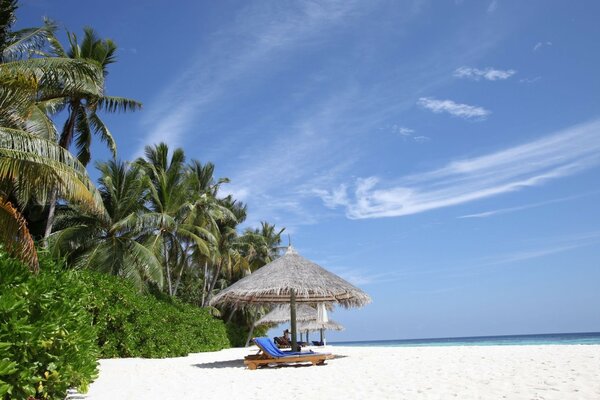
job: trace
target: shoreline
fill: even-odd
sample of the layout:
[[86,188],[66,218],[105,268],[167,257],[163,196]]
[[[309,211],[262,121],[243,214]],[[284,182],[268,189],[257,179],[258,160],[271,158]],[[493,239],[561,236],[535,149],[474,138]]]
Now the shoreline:
[[255,398],[271,395],[288,399],[314,398],[379,399],[393,398],[422,399],[434,398],[489,399],[535,399],[600,398],[600,345],[542,345],[467,346],[363,347],[330,345],[314,351],[331,352],[337,356],[322,366],[269,367],[252,371],[244,367],[243,356],[257,352],[256,347],[227,349],[216,352],[191,354],[186,357],[161,359],[145,359],[137,358],[100,360],[100,377],[90,386],[89,394],[72,398],[93,400],[106,399],[114,400],[135,398],[152,399],[213,399],[234,397]]

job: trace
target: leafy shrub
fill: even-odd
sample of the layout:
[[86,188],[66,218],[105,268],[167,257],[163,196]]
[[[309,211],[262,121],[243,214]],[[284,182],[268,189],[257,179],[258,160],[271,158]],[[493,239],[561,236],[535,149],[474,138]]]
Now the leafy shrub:
[[159,294],[141,295],[133,285],[118,277],[87,271],[66,270],[61,263],[52,260],[40,252],[40,274],[34,275],[24,265],[0,251],[0,399],[26,399],[31,396],[42,399],[64,398],[67,388],[74,387],[83,392],[97,375],[97,358],[128,357],[168,357],[183,356],[193,352],[214,351],[230,346],[224,323],[210,315],[209,311]]
[[[227,330],[227,334],[232,347],[244,347],[248,338],[249,330],[248,328],[232,323],[228,323],[226,326]],[[261,325],[254,328],[252,336],[255,337],[259,337],[266,336],[270,326]]]
[[86,296],[86,289],[79,284],[77,272],[61,270],[61,266],[41,254],[40,261],[40,274],[34,275],[20,262],[10,258],[5,253],[0,251],[0,398],[26,399],[31,396],[42,399],[64,398],[67,388],[74,387],[86,392],[88,384],[97,376],[97,363],[98,349],[95,342],[96,335],[91,316],[84,308],[82,299]]
[[92,316],[98,333],[98,344],[103,358],[126,357],[143,357],[154,358],[184,356],[190,353],[219,350],[230,346],[223,322],[212,317],[207,310],[158,294],[141,295],[133,285],[118,277],[86,271],[81,272],[82,283],[91,288],[85,301],[87,309]]

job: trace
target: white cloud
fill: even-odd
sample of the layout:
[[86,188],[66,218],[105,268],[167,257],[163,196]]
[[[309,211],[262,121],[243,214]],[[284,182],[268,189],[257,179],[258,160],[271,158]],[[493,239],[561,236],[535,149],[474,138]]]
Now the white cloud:
[[406,127],[395,125],[393,125],[392,128],[393,131],[402,136],[406,136],[404,137],[410,136],[416,131],[414,130]]
[[497,209],[473,214],[464,215],[457,217],[461,219],[474,218],[484,218],[496,215],[504,214],[519,211],[535,208],[541,207],[547,205],[564,202],[580,198],[586,194],[583,195],[571,196],[540,202],[513,207]]
[[497,0],[493,0],[488,6],[487,11],[489,13],[491,13],[495,12],[498,6],[498,2]]
[[425,143],[431,141],[431,138],[430,138],[426,136],[420,135],[421,136],[417,136],[413,137],[413,140],[418,143]]
[[490,67],[483,69],[474,68],[470,67],[463,66],[457,69],[456,69],[453,75],[458,78],[466,78],[474,80],[481,80],[482,78],[490,81],[503,80],[507,79],[514,75],[516,71],[512,69],[506,70],[495,69]]
[[457,103],[451,100],[439,100],[434,98],[422,97],[418,100],[417,104],[436,113],[443,113],[445,112],[455,116],[461,117],[466,119],[473,118],[485,119],[491,112],[481,107]]
[[[384,182],[376,177],[360,178],[355,181],[353,194],[349,195],[346,187],[338,186],[336,196],[345,208],[347,217],[357,219],[404,216],[465,203],[520,190],[524,188],[543,184],[551,180],[571,175],[600,165],[600,119],[591,122],[580,124],[531,142],[482,156],[451,162],[439,169],[402,177],[395,182]],[[347,193],[345,198],[340,192]],[[328,195],[333,196],[333,190]]]
[[341,184],[338,188],[333,189],[331,192],[324,190],[314,190],[313,193],[320,197],[323,201],[326,207],[333,209],[338,206],[343,205],[348,203],[347,193],[347,189],[346,185]]
[[534,45],[533,50],[533,51],[537,51],[543,47],[546,46],[552,46],[553,43],[549,41],[545,41],[547,42],[538,42]]

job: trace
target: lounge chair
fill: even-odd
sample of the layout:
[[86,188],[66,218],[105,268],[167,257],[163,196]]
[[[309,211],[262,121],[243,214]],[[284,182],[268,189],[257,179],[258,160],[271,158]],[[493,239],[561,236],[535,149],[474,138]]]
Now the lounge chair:
[[311,351],[303,352],[282,351],[275,346],[274,342],[267,337],[253,338],[254,343],[258,346],[260,350],[258,354],[254,355],[250,355],[245,357],[244,363],[250,370],[254,370],[258,367],[270,364],[287,363],[296,363],[309,362],[313,365],[320,365],[325,363],[325,360],[333,358],[333,354],[317,353]]

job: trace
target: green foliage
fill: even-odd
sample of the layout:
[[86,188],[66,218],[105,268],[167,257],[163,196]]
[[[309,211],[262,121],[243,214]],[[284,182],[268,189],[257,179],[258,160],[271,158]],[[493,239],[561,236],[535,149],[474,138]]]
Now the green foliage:
[[86,299],[87,309],[93,317],[98,333],[98,344],[103,358],[124,357],[149,357],[154,358],[183,356],[193,352],[214,351],[229,347],[229,343],[223,322],[212,317],[208,311],[163,295],[141,294],[132,284],[118,277],[88,271],[84,271],[80,277],[86,286],[93,288]]
[[163,294],[142,294],[129,282],[117,277],[90,271],[65,270],[61,263],[52,262],[45,253],[40,256],[40,274],[33,275],[26,266],[0,251],[0,399],[25,399],[30,396],[48,399],[63,398],[68,388],[75,387],[84,392],[97,374],[97,358],[124,357],[174,357],[196,352],[219,350],[230,346],[224,323],[210,315],[209,310],[187,304]]
[[60,266],[45,257],[40,258],[42,272],[37,275],[32,274],[26,266],[0,251],[0,397],[4,399],[25,399],[30,396],[47,399],[63,399],[68,388],[75,387],[82,391],[87,390],[87,386],[97,375],[97,361],[98,351],[95,341],[96,334],[92,324],[91,315],[85,311],[83,301],[87,291],[78,282],[78,273],[71,271],[60,271]]
[[[232,347],[244,347],[246,343],[249,333],[249,329],[236,323],[231,322],[226,325],[227,331],[227,335]],[[266,336],[269,329],[269,326],[259,326],[254,328],[252,337],[257,337]]]

